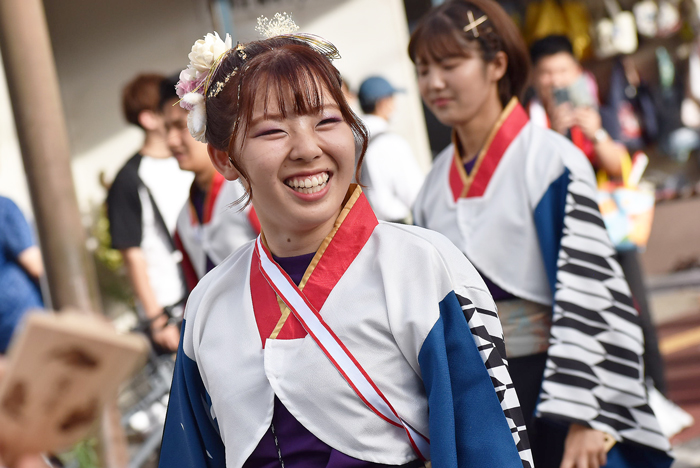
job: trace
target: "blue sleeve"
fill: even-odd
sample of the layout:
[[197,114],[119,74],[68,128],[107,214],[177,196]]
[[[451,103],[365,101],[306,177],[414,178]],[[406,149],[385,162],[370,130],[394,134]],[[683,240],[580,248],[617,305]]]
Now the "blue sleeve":
[[[495,375],[507,369],[498,349],[488,335],[485,327],[470,327],[468,314],[476,309],[468,300],[460,301],[455,293],[451,292],[440,304],[440,317],[428,335],[419,354],[419,362],[428,399],[431,452],[431,459],[433,466],[484,468],[530,467],[531,454],[524,430],[524,421],[517,405],[505,411],[503,402],[505,393],[515,394],[510,381],[501,382],[487,371],[488,366],[501,367]],[[515,438],[520,438],[520,443],[516,445]],[[491,311],[497,321],[496,312]],[[476,343],[482,343],[479,350]]]
[[534,220],[545,267],[551,291],[555,291],[557,270],[557,262],[561,245],[562,234],[564,227],[564,218],[566,211],[566,203],[570,178],[570,172],[566,167],[561,176],[552,183],[535,208],[534,213]]
[[181,341],[178,350],[162,442],[159,465],[160,468],[222,468],[226,467],[224,446],[219,434],[217,423],[211,416],[211,400],[203,384],[196,362],[188,357],[183,350],[185,324],[183,320]]
[[0,223],[3,232],[0,237],[2,240],[2,247],[9,258],[16,259],[21,252],[34,245],[32,232],[30,227],[17,205],[8,198],[2,197],[0,209],[2,215]]

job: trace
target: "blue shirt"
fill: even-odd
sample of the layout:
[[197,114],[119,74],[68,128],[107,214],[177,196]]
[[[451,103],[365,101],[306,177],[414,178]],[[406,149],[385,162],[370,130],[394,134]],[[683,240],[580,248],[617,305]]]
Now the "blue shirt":
[[31,229],[20,210],[10,199],[0,196],[0,353],[5,353],[11,337],[17,325],[25,312],[33,308],[43,308],[43,303],[38,285],[18,263],[18,256],[28,248],[34,245]]

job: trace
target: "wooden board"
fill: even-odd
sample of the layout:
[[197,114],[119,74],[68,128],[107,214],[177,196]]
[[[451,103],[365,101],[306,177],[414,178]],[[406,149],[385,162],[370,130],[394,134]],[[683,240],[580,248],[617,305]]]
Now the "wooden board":
[[56,450],[69,446],[82,438],[100,414],[106,402],[115,398],[120,384],[144,361],[148,348],[146,339],[137,335],[119,335],[109,323],[98,317],[69,312],[58,314],[36,313],[29,315],[22,331],[13,340],[8,355],[7,369],[0,383],[0,443],[8,453],[3,454],[7,459],[22,454]]

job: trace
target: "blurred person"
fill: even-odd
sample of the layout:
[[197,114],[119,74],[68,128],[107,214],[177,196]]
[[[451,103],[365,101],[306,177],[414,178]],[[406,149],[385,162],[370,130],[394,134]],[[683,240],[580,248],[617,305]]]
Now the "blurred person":
[[[587,83],[590,102],[598,102],[597,87],[592,76],[585,73],[574,57],[572,45],[566,36],[549,36],[535,42],[531,47],[530,54],[534,70],[533,84],[546,115],[542,113],[536,100],[530,103],[530,117],[534,123],[545,125],[551,124],[551,128],[571,139],[586,155],[597,173],[605,173],[607,177],[618,178],[622,176],[621,161],[629,158],[627,148],[622,144],[612,139],[602,125],[601,113],[593,106],[575,106],[575,99],[557,103],[555,93],[571,89],[573,85],[581,88]],[[617,257],[630,287],[635,306],[638,310],[645,340],[644,347],[645,375],[651,379],[658,390],[665,394],[666,388],[663,359],[659,350],[656,330],[651,317],[641,264],[637,249],[618,250]]]
[[179,327],[169,323],[169,315],[181,315],[185,290],[180,264],[181,256],[175,247],[172,237],[178,214],[187,199],[189,186],[194,176],[179,168],[166,143],[165,128],[162,114],[159,106],[161,85],[165,77],[157,74],[142,74],[134,78],[123,90],[122,102],[125,119],[143,130],[145,135],[143,146],[118,172],[108,192],[107,207],[113,248],[121,251],[129,278],[136,296],[140,318],[150,322],[150,335],[155,345],[165,351],[176,351],[179,340]]
[[[510,372],[522,406],[536,468],[668,467],[672,461],[666,453],[670,446],[648,404],[641,357],[643,342],[636,312],[597,207],[595,177],[585,156],[566,137],[532,124],[518,99],[528,81],[528,51],[515,24],[494,0],[456,1],[431,9],[412,33],[408,51],[417,68],[419,90],[425,103],[443,124],[453,127],[453,143],[438,155],[414,206],[415,224],[443,233],[467,256],[483,277],[496,302],[503,327]],[[611,437],[619,443],[607,452]]]
[[231,205],[245,197],[245,190],[239,181],[227,181],[214,167],[208,154],[207,145],[194,139],[189,132],[187,125],[188,111],[177,104],[179,100],[175,87],[179,79],[175,77],[163,81],[161,92],[161,108],[165,119],[166,139],[168,146],[181,169],[194,173],[194,180],[191,185],[189,198],[179,214],[174,240],[177,247],[183,254],[182,265],[188,294],[203,276],[243,244],[253,239],[259,232],[259,222],[251,205],[242,210]]
[[612,139],[604,127],[598,107],[597,86],[592,75],[585,73],[573,53],[573,47],[567,37],[553,35],[541,39],[532,44],[530,51],[531,62],[533,66],[533,85],[536,95],[529,105],[529,113],[533,123],[548,127],[570,139],[586,155],[596,170],[603,170],[611,177],[621,177],[623,158],[627,157],[627,150],[624,145]]
[[345,78],[341,77],[342,81],[341,88],[343,95],[350,107],[354,112],[359,113],[358,99],[356,94],[351,89],[349,84]]
[[363,114],[363,121],[370,134],[369,144],[365,157],[362,177],[365,193],[378,219],[386,221],[407,222],[410,217],[410,212],[416,197],[423,183],[424,175],[418,165],[409,143],[402,137],[390,131],[389,123],[395,111],[395,94],[401,91],[394,88],[384,77],[372,76],[363,81],[357,94]]
[[43,303],[38,279],[45,273],[40,250],[34,241],[31,229],[21,211],[11,199],[0,196],[0,353],[5,353],[15,330],[23,317],[30,309],[43,308]]
[[[530,466],[526,437],[516,422],[522,418],[502,353],[502,334],[492,299],[472,266],[444,236],[420,228],[378,221],[357,183],[369,135],[342,95],[340,76],[330,59],[339,57],[335,46],[316,36],[286,34],[235,46],[210,33],[192,48],[189,67],[182,73],[183,105],[191,106],[189,128],[195,138],[207,140],[214,165],[229,180],[241,179],[265,233],[236,251],[202,279],[188,299],[183,338],[177,358],[160,459],[161,467],[274,467],[335,468],[424,467],[423,459],[431,459],[434,467],[471,466],[510,468]],[[277,14],[279,23],[291,21]]]

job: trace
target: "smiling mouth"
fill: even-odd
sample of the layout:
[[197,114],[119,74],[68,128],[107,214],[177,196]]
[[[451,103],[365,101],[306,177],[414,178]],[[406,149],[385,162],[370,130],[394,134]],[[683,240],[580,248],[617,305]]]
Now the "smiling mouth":
[[330,176],[329,176],[328,172],[322,172],[317,174],[309,176],[304,176],[292,177],[284,181],[284,183],[295,191],[304,194],[310,194],[318,192],[324,188],[327,184]]

